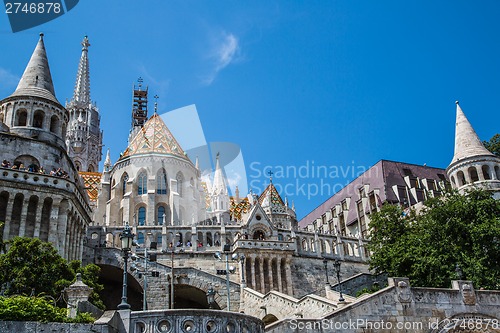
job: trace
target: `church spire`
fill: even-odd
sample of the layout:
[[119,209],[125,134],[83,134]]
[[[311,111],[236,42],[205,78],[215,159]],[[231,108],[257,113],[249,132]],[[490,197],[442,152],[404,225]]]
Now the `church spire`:
[[494,155],[486,149],[483,145],[470,123],[463,112],[460,106],[458,100],[456,103],[456,120],[455,143],[454,157],[451,163],[456,162],[467,157],[483,155]]
[[214,194],[226,194],[228,193],[227,186],[223,172],[220,166],[220,162],[219,153],[217,153],[216,160],[216,167],[215,171],[213,184],[212,189]]
[[11,96],[32,96],[44,98],[60,104],[56,97],[46,52],[43,38],[44,34],[40,32],[40,37],[38,42],[27,66],[15,91]]
[[73,97],[73,101],[78,102],[83,104],[87,104],[91,102],[90,95],[90,79],[89,68],[88,51],[88,47],[92,44],[90,44],[87,36],[85,36],[81,44],[82,46],[82,52],[79,64]]

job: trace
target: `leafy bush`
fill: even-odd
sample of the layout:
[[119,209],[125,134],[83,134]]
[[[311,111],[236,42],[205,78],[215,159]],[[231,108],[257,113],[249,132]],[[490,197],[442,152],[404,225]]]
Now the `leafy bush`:
[[68,310],[56,307],[49,301],[42,298],[22,296],[15,296],[11,297],[0,297],[0,320],[9,321],[29,321],[52,322],[63,322],[67,320],[67,311]]

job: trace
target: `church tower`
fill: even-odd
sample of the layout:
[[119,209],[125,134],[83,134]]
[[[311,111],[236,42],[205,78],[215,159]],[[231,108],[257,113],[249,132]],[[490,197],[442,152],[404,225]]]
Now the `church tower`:
[[216,159],[216,167],[213,182],[210,193],[211,209],[211,215],[217,218],[218,223],[223,224],[229,222],[229,215],[230,203],[227,184],[225,176],[222,169],[220,165],[220,158],[218,152]]
[[73,96],[70,102],[65,105],[69,113],[69,123],[66,140],[68,153],[73,159],[78,170],[80,171],[97,172],[99,163],[102,157],[102,132],[100,129],[100,116],[99,111],[95,103],[92,103],[90,96],[90,76],[89,71],[88,48],[90,44],[86,35],[82,42],[82,52],[78,68],[75,87]]
[[496,156],[485,148],[468,120],[462,110],[457,100],[456,119],[455,146],[453,159],[447,169],[447,174],[451,182],[453,188],[462,192],[468,189],[477,188],[482,188],[494,191],[495,198],[500,198],[500,158]]

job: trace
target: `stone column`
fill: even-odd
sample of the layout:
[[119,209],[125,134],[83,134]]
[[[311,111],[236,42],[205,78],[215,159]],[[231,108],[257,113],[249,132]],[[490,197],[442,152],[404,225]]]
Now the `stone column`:
[[59,215],[59,208],[60,200],[53,200],[50,215],[50,219],[48,241],[52,243],[52,244],[56,244],[56,248],[60,246],[58,238],[58,233],[59,233],[58,229]]
[[253,255],[247,259],[251,260],[250,261],[251,273],[250,275],[251,281],[250,280],[251,288],[252,288],[256,290],[256,286],[255,271],[255,256]]
[[293,293],[292,281],[291,272],[290,265],[291,267],[291,259],[287,258],[286,261],[286,266],[288,267],[285,267],[286,276],[287,288],[287,293],[288,295],[292,295]]
[[272,258],[269,258],[268,263],[268,273],[269,287],[269,291],[273,290],[273,281],[272,264]]
[[277,258],[276,260],[277,272],[277,284],[278,290],[279,292],[283,292],[282,280],[281,271],[281,258]]
[[259,261],[260,277],[259,275],[261,288],[260,292],[262,293],[265,293],[265,286],[264,269],[263,271],[264,265],[264,261],[262,257],[261,257]]
[[475,168],[478,175],[479,181],[484,181],[485,179],[483,173],[482,167],[480,164],[478,167],[474,166],[474,168]]
[[35,238],[39,238],[40,234],[42,212],[45,198],[43,197],[39,197],[39,198],[36,211],[36,217],[34,229],[34,236]]
[[29,206],[29,201],[30,197],[29,196],[25,196],[23,200],[23,205],[21,211],[20,219],[19,236],[24,237],[25,235],[26,222],[28,206]]
[[10,236],[10,228],[12,212],[14,201],[15,193],[11,193],[8,200],[6,210],[6,219],[4,227],[3,240],[8,240]]

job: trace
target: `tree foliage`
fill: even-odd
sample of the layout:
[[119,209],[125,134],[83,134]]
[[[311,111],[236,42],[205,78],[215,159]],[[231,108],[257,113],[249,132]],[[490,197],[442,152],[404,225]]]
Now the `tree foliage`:
[[[4,292],[8,295],[37,295],[44,294],[52,296],[55,299],[59,299],[62,291],[76,280],[76,273],[81,273],[83,282],[93,289],[89,301],[98,307],[104,310],[104,305],[99,296],[99,292],[103,291],[103,285],[98,283],[98,279],[100,268],[96,265],[92,264],[81,267],[80,261],[73,261],[68,264],[66,260],[60,256],[55,248],[49,243],[41,241],[35,238],[27,238],[17,237],[10,241],[8,251],[4,254],[0,254],[0,285],[8,286]],[[66,307],[66,304],[61,300],[58,305]]]
[[[490,192],[476,190],[463,195],[453,192],[439,198],[433,198],[426,201],[426,206],[418,215],[414,210],[405,215],[400,207],[391,205],[383,206],[381,211],[373,215],[370,223],[372,239],[368,247],[373,253],[370,259],[371,268],[379,272],[385,272],[391,276],[402,276],[409,277],[413,285],[431,287],[450,287],[451,280],[459,278],[459,273],[462,279],[472,280],[476,288],[500,289],[500,201],[494,200]],[[460,267],[460,272],[455,269]]]
[[500,134],[496,134],[488,141],[484,141],[483,143],[486,149],[487,149],[494,154],[498,156],[500,156]]

